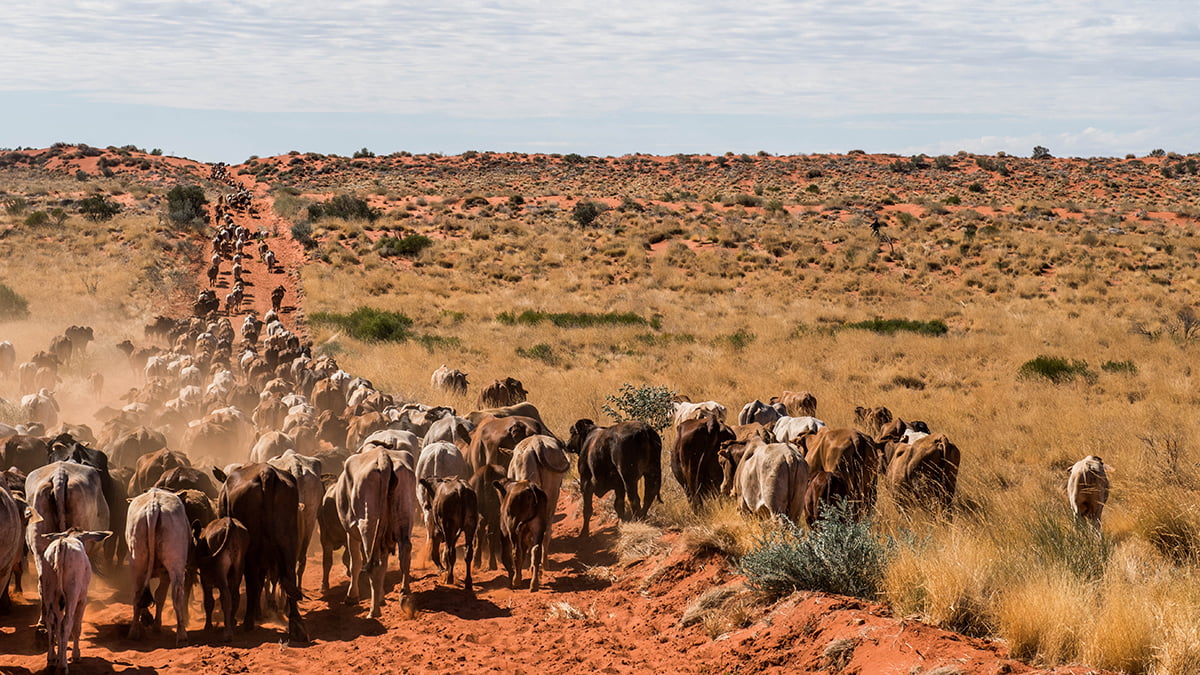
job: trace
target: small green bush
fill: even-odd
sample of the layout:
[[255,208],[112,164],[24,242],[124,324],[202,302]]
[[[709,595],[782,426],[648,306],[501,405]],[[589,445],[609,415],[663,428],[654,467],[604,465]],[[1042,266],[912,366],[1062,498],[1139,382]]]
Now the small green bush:
[[1095,373],[1089,369],[1086,361],[1039,355],[1039,356],[1022,364],[1018,371],[1018,379],[1027,380],[1042,378],[1057,384],[1071,381],[1078,377],[1082,377],[1088,381],[1095,381]]
[[622,385],[617,395],[606,395],[606,402],[602,407],[602,411],[616,422],[631,420],[641,420],[660,431],[671,424],[674,411],[677,393],[665,386],[643,385],[636,387],[627,383]]
[[524,358],[541,361],[549,365],[553,365],[557,363],[557,358],[553,351],[551,345],[544,343],[539,343],[527,348],[523,348],[519,347],[515,350],[517,355]]
[[414,255],[433,244],[433,240],[423,235],[413,234],[400,238],[389,236],[382,237],[375,246],[382,257],[406,256]]
[[572,214],[572,219],[581,227],[591,227],[602,213],[601,206],[594,202],[586,200],[580,200],[574,207]]
[[121,206],[108,200],[102,195],[97,194],[87,197],[79,202],[79,209],[81,214],[90,221],[97,222],[106,221],[111,219],[121,211]]
[[1084,580],[1098,581],[1103,575],[1106,564],[1111,554],[1111,542],[1101,538],[1085,523],[1076,519],[1063,518],[1058,510],[1041,507],[1036,510],[1036,516],[1026,521],[1026,533],[1029,539],[1028,546],[1024,551],[1040,560],[1054,564]]
[[167,197],[168,216],[175,224],[202,224],[207,217],[203,207],[208,203],[202,188],[197,185],[177,185],[168,192]]
[[886,566],[894,547],[894,542],[880,537],[873,531],[870,519],[855,520],[850,504],[844,500],[823,510],[819,528],[806,532],[786,519],[781,527],[768,529],[758,540],[754,548],[739,561],[739,571],[746,576],[748,585],[773,595],[782,595],[798,590],[820,591],[866,599],[876,599]]
[[717,338],[719,342],[724,342],[730,346],[736,351],[742,351],[757,339],[756,334],[740,329],[733,333]]
[[24,219],[24,225],[27,227],[39,227],[47,224],[51,221],[51,217],[44,211],[39,210],[31,213]]
[[878,333],[892,335],[902,331],[931,336],[940,336],[948,333],[948,326],[940,320],[925,321],[902,319],[884,319],[877,318],[869,320],[842,324],[843,329],[866,330]]
[[527,325],[535,325],[547,321],[560,328],[572,328],[593,327],[607,325],[648,325],[658,329],[658,319],[652,319],[648,320],[632,312],[620,313],[609,312],[605,313],[576,312],[562,313],[554,313],[528,310],[518,315],[508,312],[501,313],[495,318],[498,322],[508,325],[522,324]]
[[290,232],[293,239],[299,243],[306,249],[311,249],[318,245],[312,235],[313,229],[310,223],[306,222],[299,222],[292,225]]
[[28,301],[22,296],[6,284],[0,283],[0,320],[24,318],[29,315],[28,306]]
[[28,206],[28,201],[23,197],[19,196],[15,196],[4,200],[3,204],[6,213],[11,216],[18,216],[24,214]]
[[1101,365],[1101,369],[1106,372],[1115,373],[1123,373],[1132,375],[1137,374],[1138,369],[1135,363],[1129,360],[1123,361],[1106,361]]
[[366,220],[373,223],[379,216],[379,211],[370,207],[366,201],[351,195],[343,194],[334,197],[322,203],[310,204],[307,209],[310,220],[318,220],[325,216],[341,218],[348,220]]
[[361,306],[348,314],[325,312],[318,312],[310,315],[310,321],[319,324],[328,324],[338,326],[350,336],[365,342],[403,342],[415,336],[411,332],[412,319],[403,314]]

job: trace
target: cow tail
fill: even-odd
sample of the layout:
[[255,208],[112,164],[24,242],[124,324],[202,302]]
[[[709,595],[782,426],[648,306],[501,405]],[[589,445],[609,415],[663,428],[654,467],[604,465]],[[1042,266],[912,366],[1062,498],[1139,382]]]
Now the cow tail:
[[67,504],[68,477],[66,471],[60,467],[54,474],[52,479],[53,489],[52,495],[54,502],[54,513],[57,517],[57,521],[54,526],[53,532],[61,532],[68,529]]
[[[146,562],[148,574],[145,584],[138,592],[138,605],[148,607],[153,603],[153,596],[150,590],[150,579],[154,576],[157,548],[156,542],[161,512],[158,500],[153,500],[149,505],[145,522],[146,550]],[[135,615],[135,620],[139,619]]]
[[[275,563],[280,568],[275,572],[281,588],[289,599],[297,602],[302,599],[303,595],[298,586],[295,575],[297,559],[287,560],[281,559],[281,551],[276,557]],[[276,470],[266,469],[259,474],[264,488],[264,495],[276,494],[280,488],[277,487],[279,479]],[[266,498],[264,507],[266,522],[271,523],[278,522],[279,518],[274,507],[274,500]],[[299,509],[296,515],[299,519]],[[300,555],[298,549],[295,555]],[[279,547],[274,547],[278,551]]]
[[390,527],[390,497],[396,482],[395,472],[391,465],[390,456],[381,452],[375,467],[383,475],[386,486],[379,496],[377,503],[368,505],[369,510],[373,508],[377,512],[373,518],[369,512],[363,515],[359,522],[371,531],[362,533],[362,541],[365,571],[370,571],[377,565],[379,553],[388,546],[387,534]]

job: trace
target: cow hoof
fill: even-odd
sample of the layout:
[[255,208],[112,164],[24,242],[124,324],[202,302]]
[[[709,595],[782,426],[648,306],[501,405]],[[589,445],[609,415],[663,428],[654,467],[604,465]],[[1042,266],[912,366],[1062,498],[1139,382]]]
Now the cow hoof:
[[228,643],[233,642],[233,634],[231,630],[227,630],[223,633],[222,638],[223,642]]
[[176,639],[176,647],[183,647],[187,646],[189,642],[187,636],[185,635],[183,636],[178,636]]

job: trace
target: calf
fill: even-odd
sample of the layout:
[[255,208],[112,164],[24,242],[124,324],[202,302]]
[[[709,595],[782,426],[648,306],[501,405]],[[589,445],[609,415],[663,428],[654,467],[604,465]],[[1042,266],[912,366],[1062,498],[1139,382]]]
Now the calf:
[[[476,495],[466,482],[458,478],[438,479],[422,478],[419,483],[431,507],[430,511],[432,515],[431,554],[441,565],[445,572],[445,584],[454,585],[454,567],[456,559],[456,547],[459,534],[463,535],[465,547],[465,572],[464,587],[468,594],[473,593],[471,566],[475,533],[478,525],[478,505]],[[438,554],[442,543],[446,546],[443,557]]]
[[509,466],[508,477],[515,481],[528,481],[538,486],[546,493],[548,501],[548,510],[551,520],[547,524],[542,544],[542,557],[548,556],[553,517],[555,513],[563,479],[570,466],[563,444],[555,437],[543,435],[537,435],[522,440],[514,450],[512,462]]
[[101,542],[112,534],[108,531],[85,531],[73,529],[67,531],[39,535],[37,566],[39,570],[39,588],[48,636],[47,668],[69,672],[67,657],[67,646],[69,639],[74,641],[72,660],[78,661],[80,657],[79,640],[92,569],[84,544]]
[[196,561],[199,569],[205,615],[205,631],[213,628],[212,616],[214,607],[213,589],[219,591],[224,624],[222,639],[227,642],[232,640],[232,628],[240,602],[239,586],[244,570],[245,556],[250,547],[250,534],[244,525],[235,519],[226,517],[215,520],[202,528],[198,522],[193,522],[193,531],[196,542]]
[[803,512],[806,525],[812,528],[821,516],[821,511],[825,506],[834,503],[837,499],[848,499],[848,491],[845,481],[834,473],[826,471],[818,471],[811,474],[805,493]]
[[493,481],[493,485],[501,498],[502,560],[509,577],[510,588],[516,589],[521,582],[521,569],[528,553],[531,569],[530,591],[539,590],[544,551],[542,545],[550,518],[548,499],[544,491],[528,481],[506,481]]
[[[128,543],[133,582],[133,618],[128,636],[132,640],[140,640],[143,636],[143,625],[149,622],[148,608],[152,600],[156,606],[153,620],[156,626],[161,626],[162,611],[169,583],[176,620],[176,645],[187,645],[185,591],[185,576],[191,554],[191,530],[183,503],[177,495],[162,489],[153,488],[133,499],[130,503],[125,535]],[[150,580],[156,576],[159,580],[156,597],[151,597]]]
[[[447,478],[470,479],[471,471],[458,448],[451,443],[439,442],[422,448],[416,467],[416,476],[419,481],[429,480],[433,486],[438,479]],[[434,492],[418,489],[418,503],[424,514],[428,540],[433,561],[441,569],[442,562],[437,554],[437,542],[435,528],[436,518],[431,497]]]

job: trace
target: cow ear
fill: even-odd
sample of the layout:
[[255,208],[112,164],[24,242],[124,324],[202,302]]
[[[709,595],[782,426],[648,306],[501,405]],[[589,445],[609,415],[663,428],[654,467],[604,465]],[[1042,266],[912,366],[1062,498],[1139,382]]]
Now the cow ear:
[[84,542],[94,541],[97,542],[103,541],[112,535],[112,531],[88,531],[77,534],[76,538]]
[[506,496],[506,485],[507,481],[498,480],[494,480],[492,483],[493,487],[498,491],[501,497]]
[[212,473],[217,480],[222,483],[226,482],[228,476],[223,470],[218,467],[212,467]]

